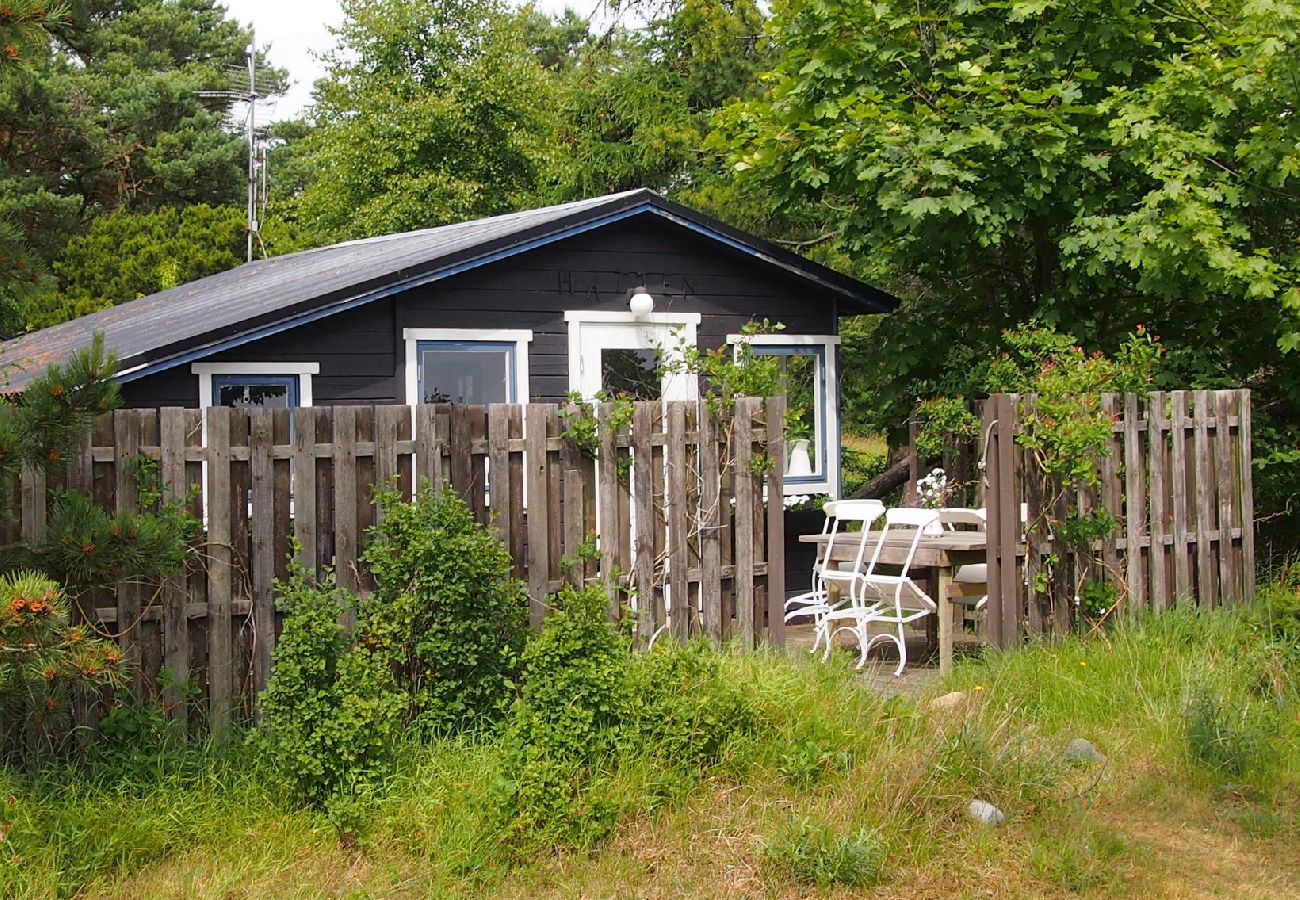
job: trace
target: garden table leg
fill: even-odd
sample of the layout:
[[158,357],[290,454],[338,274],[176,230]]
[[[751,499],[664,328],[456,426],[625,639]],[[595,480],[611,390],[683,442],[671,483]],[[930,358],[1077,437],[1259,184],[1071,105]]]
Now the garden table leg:
[[941,676],[951,673],[953,661],[953,629],[952,614],[953,608],[949,595],[949,586],[952,580],[953,566],[942,566],[937,569],[936,601],[937,605],[939,653],[939,668]]

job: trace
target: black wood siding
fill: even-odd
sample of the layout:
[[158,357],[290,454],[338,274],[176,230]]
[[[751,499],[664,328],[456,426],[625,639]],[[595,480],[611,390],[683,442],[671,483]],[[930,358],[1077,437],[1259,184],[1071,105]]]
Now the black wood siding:
[[[315,404],[404,402],[402,328],[520,328],[534,331],[529,356],[532,400],[562,400],[568,388],[568,327],[563,317],[566,310],[627,311],[628,290],[644,283],[656,300],[656,312],[699,312],[703,318],[697,332],[701,347],[717,347],[749,320],[765,318],[784,323],[789,334],[837,334],[835,302],[812,285],[657,217],[635,217],[457,275],[204,358],[205,362],[316,362],[321,372],[312,379]],[[188,363],[123,385],[127,406],[198,406],[198,381]]]

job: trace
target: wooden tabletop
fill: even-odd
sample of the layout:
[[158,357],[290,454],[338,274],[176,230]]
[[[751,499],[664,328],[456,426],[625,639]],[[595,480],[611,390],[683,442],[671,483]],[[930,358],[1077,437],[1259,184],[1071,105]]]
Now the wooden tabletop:
[[[985,562],[988,535],[984,532],[969,530],[965,531],[945,531],[939,534],[922,534],[913,562],[914,566],[943,568]],[[888,536],[879,556],[879,562],[896,565],[905,562],[914,535],[897,533]],[[857,532],[841,533],[836,537],[831,559],[841,562],[850,562],[856,559],[860,539]],[[821,544],[829,538],[822,534],[799,535],[799,542]],[[867,550],[866,559],[871,558],[878,536],[872,536]]]

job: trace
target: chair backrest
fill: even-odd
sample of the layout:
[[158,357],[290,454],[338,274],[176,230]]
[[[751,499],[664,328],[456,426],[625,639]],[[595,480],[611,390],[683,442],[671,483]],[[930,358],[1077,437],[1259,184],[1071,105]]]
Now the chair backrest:
[[938,511],[933,509],[903,508],[891,508],[885,511],[885,527],[868,571],[873,571],[885,541],[891,534],[896,534],[900,531],[912,531],[911,541],[906,558],[901,568],[901,576],[907,577],[921,537],[928,527],[937,524],[939,520]]
[[828,502],[825,507],[829,509],[833,507],[835,516],[838,520],[846,522],[859,522],[872,523],[886,510],[882,501],[871,499],[851,499]]
[[[876,500],[842,500],[826,503],[829,537],[824,545],[824,551],[817,565],[817,572],[825,572],[833,568],[832,553],[835,546],[842,545],[847,541],[856,540],[857,546],[852,571],[861,571],[867,548],[879,533],[871,530],[871,525],[885,513],[884,504]],[[840,528],[843,524],[858,523],[858,532]]]
[[984,509],[978,509],[951,507],[939,509],[939,521],[946,528],[954,530],[959,526],[973,528],[980,531],[986,530],[986,514]]

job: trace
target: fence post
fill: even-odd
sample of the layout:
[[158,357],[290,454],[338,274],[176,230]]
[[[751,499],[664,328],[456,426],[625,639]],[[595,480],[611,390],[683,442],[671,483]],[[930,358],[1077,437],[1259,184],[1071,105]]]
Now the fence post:
[[775,646],[784,646],[785,561],[784,507],[785,428],[786,400],[784,396],[769,397],[766,403],[766,451],[769,462],[766,503],[767,601],[767,633],[769,642]]
[[206,409],[208,434],[206,504],[208,519],[208,669],[209,719],[213,737],[219,741],[224,739],[228,731],[231,712],[232,670],[231,613],[232,595],[232,542],[231,525],[232,497],[231,484],[230,419],[234,410],[225,406]]
[[1018,644],[1020,636],[1020,598],[1017,556],[1021,527],[1016,487],[1018,477],[1014,439],[1016,397],[1000,393],[989,398],[985,405],[984,426],[988,436],[986,467],[989,485],[986,500],[988,514],[986,562],[989,594],[987,614],[990,644],[1000,649],[1009,649]]
[[1255,529],[1253,495],[1252,434],[1251,394],[1248,389],[1237,390],[1239,433],[1239,461],[1242,519],[1242,603],[1249,603],[1254,601],[1256,582],[1255,557]]

